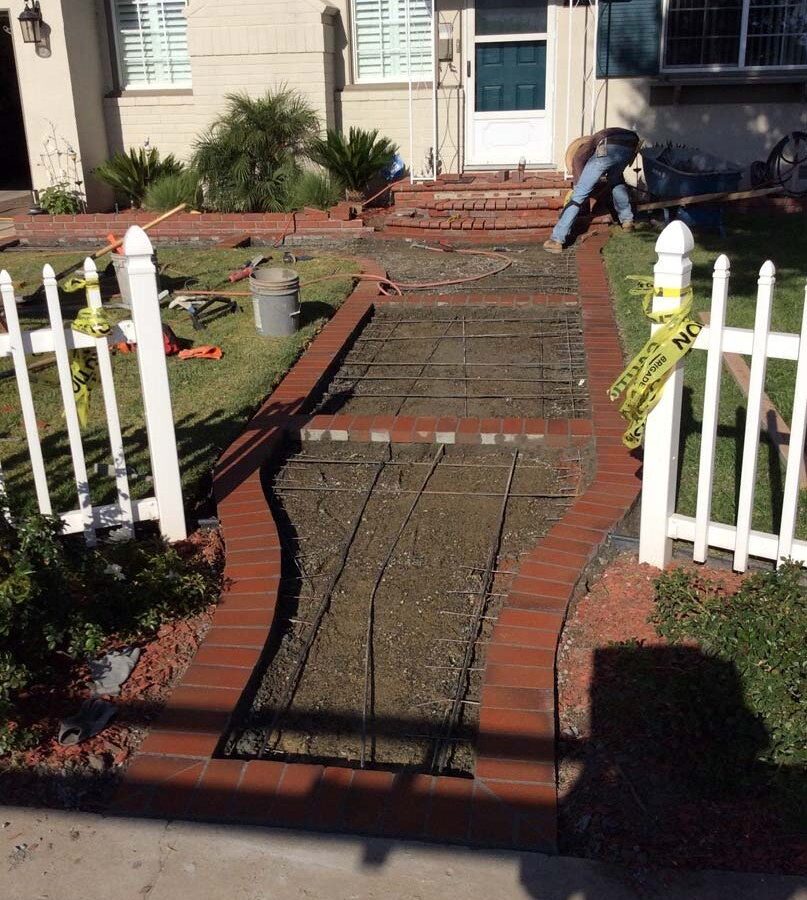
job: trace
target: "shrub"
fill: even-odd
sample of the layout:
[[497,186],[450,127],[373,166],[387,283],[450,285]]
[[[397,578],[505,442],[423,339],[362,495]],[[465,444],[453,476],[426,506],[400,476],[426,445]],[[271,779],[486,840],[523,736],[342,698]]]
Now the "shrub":
[[69,214],[77,214],[83,212],[84,208],[83,200],[79,194],[65,183],[60,183],[44,189],[40,194],[39,201],[41,208],[50,215]]
[[745,702],[751,712],[761,717],[771,737],[763,758],[776,765],[798,765],[807,761],[807,719],[803,712],[807,682],[807,656],[804,651],[807,634],[807,592],[801,582],[803,572],[798,565],[790,563],[776,571],[755,573],[746,579],[737,593],[728,598],[712,583],[689,571],[679,569],[663,574],[656,582],[656,608],[653,620],[660,634],[673,641],[696,640],[704,652],[732,663],[742,682]]
[[289,210],[310,207],[322,209],[328,209],[340,201],[343,187],[329,175],[324,173],[312,171],[302,171],[289,183],[286,201],[286,205]]
[[244,94],[227,95],[227,109],[196,142],[194,160],[205,187],[206,204],[211,208],[223,212],[262,212],[283,210],[286,206],[290,184],[298,175],[298,159],[306,154],[309,146],[319,130],[317,115],[304,98],[297,92],[283,88],[256,99]]
[[329,130],[325,139],[318,139],[313,143],[310,153],[311,159],[323,167],[349,191],[360,193],[365,191],[370,181],[383,169],[391,165],[398,147],[385,138],[378,138],[378,130],[366,131],[351,126],[347,138],[340,132]]
[[144,196],[142,205],[145,209],[157,211],[165,211],[173,209],[181,204],[185,204],[192,209],[198,209],[202,204],[202,193],[199,175],[195,169],[187,169],[181,172],[163,175],[149,185]]
[[94,177],[113,188],[117,197],[134,207],[139,208],[142,204],[149,185],[166,175],[177,174],[185,168],[171,153],[162,159],[157,148],[146,149],[142,148],[129,148],[128,153],[118,153],[92,171]]
[[184,556],[158,539],[144,540],[92,550],[61,537],[62,524],[57,517],[34,516],[24,519],[14,528],[0,516],[0,720],[9,719],[0,731],[0,754],[29,740],[29,734],[12,720],[16,696],[51,675],[61,659],[77,660],[96,653],[110,641],[124,642],[143,637],[155,631],[162,622],[196,612],[215,599],[217,592],[217,573]]

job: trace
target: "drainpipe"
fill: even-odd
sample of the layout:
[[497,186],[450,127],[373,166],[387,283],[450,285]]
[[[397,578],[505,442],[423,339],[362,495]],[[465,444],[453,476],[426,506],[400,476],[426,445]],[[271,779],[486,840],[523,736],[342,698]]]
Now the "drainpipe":
[[410,163],[410,184],[414,184],[415,179],[414,174],[414,137],[413,96],[413,88],[411,58],[410,21],[410,0],[405,0],[405,32],[408,86],[408,113],[409,123]]
[[432,180],[436,181],[439,167],[438,162],[439,133],[438,112],[438,84],[440,76],[440,63],[438,57],[438,34],[439,24],[437,18],[437,0],[432,0],[432,50],[433,68],[432,87],[433,141],[432,166]]

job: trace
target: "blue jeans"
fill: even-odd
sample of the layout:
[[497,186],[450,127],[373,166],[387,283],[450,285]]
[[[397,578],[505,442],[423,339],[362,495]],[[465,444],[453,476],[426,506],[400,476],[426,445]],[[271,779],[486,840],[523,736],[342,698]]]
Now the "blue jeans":
[[621,223],[626,224],[634,219],[627,189],[622,176],[625,168],[631,163],[635,155],[634,148],[613,144],[608,146],[604,156],[593,155],[586,164],[578,182],[574,187],[571,200],[562,213],[552,233],[551,238],[561,244],[565,242],[579,213],[581,204],[589,198],[602,176],[606,174],[607,182],[611,189],[614,205]]

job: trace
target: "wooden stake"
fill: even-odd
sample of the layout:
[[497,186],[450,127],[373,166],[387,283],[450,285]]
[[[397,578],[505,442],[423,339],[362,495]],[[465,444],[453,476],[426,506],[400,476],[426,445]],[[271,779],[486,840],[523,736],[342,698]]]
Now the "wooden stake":
[[[164,221],[170,217],[186,209],[188,204],[183,203],[146,224],[141,227],[146,232],[151,228]],[[93,254],[92,258],[97,259],[106,254],[115,250],[123,244],[125,238],[121,238],[108,244],[104,247]]]
[[781,187],[773,187],[737,192],[723,192],[688,196],[680,198],[663,200],[640,204],[636,207],[638,211],[645,211],[668,208],[675,206],[687,206],[702,203],[724,201],[732,201],[772,195],[781,191]]

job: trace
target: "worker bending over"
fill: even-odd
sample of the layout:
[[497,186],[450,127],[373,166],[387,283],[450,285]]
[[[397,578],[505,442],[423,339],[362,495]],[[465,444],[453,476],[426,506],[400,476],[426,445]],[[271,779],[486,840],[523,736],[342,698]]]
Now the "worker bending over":
[[604,175],[611,192],[614,206],[623,230],[633,230],[633,212],[623,175],[625,168],[634,161],[640,145],[640,139],[635,132],[620,128],[608,128],[574,142],[570,147],[573,188],[570,198],[563,209],[550,238],[543,245],[546,252],[561,253],[582,206],[589,199]]

